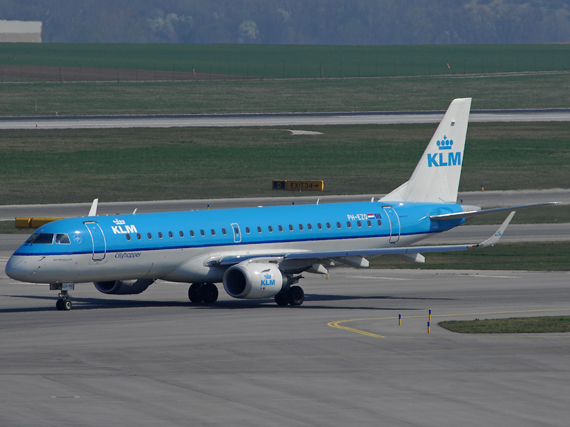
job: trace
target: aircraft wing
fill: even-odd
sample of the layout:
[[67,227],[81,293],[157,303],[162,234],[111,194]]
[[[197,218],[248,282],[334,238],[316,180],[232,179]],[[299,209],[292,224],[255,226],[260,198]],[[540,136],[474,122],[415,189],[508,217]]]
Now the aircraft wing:
[[554,205],[561,204],[558,202],[550,202],[546,203],[516,206],[483,210],[476,210],[464,212],[452,213],[448,214],[434,215],[430,216],[430,219],[434,221],[443,221],[456,219],[463,218],[467,219],[483,215],[498,213],[506,211],[514,211],[522,209],[544,206],[550,205]]
[[386,248],[333,251],[323,251],[319,252],[309,251],[255,254],[228,256],[216,260],[216,264],[221,266],[228,267],[250,259],[279,260],[280,262],[286,260],[315,260],[315,262],[321,259],[349,259],[348,264],[353,265],[368,266],[360,263],[356,260],[367,256],[390,255],[412,255],[420,253],[462,251],[470,249],[487,247],[495,245],[500,239],[516,212],[513,211],[490,238],[478,244],[462,245],[428,246],[390,247]]

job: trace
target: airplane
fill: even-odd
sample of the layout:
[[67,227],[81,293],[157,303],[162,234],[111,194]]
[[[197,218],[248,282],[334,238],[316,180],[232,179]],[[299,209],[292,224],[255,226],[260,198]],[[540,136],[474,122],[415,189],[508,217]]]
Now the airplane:
[[[73,307],[69,293],[79,283],[93,282],[97,290],[105,294],[130,295],[142,293],[157,280],[191,283],[187,296],[194,304],[214,304],[218,298],[218,283],[222,283],[227,294],[238,299],[274,299],[278,305],[300,306],[304,300],[304,290],[296,284],[303,278],[302,273],[328,274],[330,268],[340,266],[369,267],[369,258],[384,255],[394,255],[412,262],[425,262],[424,253],[467,250],[491,246],[497,244],[517,209],[553,204],[557,202],[483,210],[476,206],[457,204],[457,195],[463,161],[471,97],[452,101],[409,180],[384,197],[368,202],[360,202],[240,208],[199,211],[182,211],[103,216],[97,216],[97,198],[93,203],[88,216],[58,220],[40,227],[12,255],[5,268],[7,276],[20,281],[49,284],[51,290],[59,291],[56,309],[69,310]],[[472,217],[505,211],[512,211],[493,236],[478,245],[412,246],[416,242],[460,225]]]

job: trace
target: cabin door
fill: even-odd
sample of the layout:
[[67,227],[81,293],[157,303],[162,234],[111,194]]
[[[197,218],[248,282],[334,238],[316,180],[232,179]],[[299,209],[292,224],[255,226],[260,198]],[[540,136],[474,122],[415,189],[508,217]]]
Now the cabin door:
[[99,225],[99,224],[93,221],[88,222],[84,222],[90,234],[92,240],[93,248],[92,261],[104,261],[106,254],[106,240],[103,231]]
[[400,237],[400,223],[399,218],[396,212],[393,207],[389,206],[383,206],[383,208],[386,213],[389,222],[390,228],[390,238],[389,242],[394,243],[398,242]]
[[238,223],[232,223],[231,226],[233,231],[234,241],[236,243],[240,243],[241,241],[241,231]]

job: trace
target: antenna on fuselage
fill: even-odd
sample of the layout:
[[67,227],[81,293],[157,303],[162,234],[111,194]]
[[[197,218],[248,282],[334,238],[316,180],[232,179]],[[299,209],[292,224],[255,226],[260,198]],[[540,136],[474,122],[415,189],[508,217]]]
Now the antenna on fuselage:
[[319,198],[316,203],[318,206],[320,199],[320,198]]
[[135,215],[138,209],[139,208],[135,208],[132,214]]
[[97,216],[98,198],[97,198],[93,200],[88,216],[90,217],[93,216]]

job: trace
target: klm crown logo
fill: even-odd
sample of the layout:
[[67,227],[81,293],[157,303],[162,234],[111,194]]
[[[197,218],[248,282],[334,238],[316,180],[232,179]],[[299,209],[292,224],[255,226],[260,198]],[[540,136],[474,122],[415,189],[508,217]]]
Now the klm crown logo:
[[[439,152],[433,153],[434,154],[427,153],[428,167],[436,167],[457,166],[461,166],[461,152],[451,152],[454,143],[453,140],[448,140],[447,136],[444,135],[442,139],[437,141],[437,144]],[[447,157],[444,157],[443,151],[448,151]]]
[[446,136],[444,135],[443,139],[440,142],[438,139],[437,144],[440,150],[451,150],[453,145],[453,140],[448,140]]

